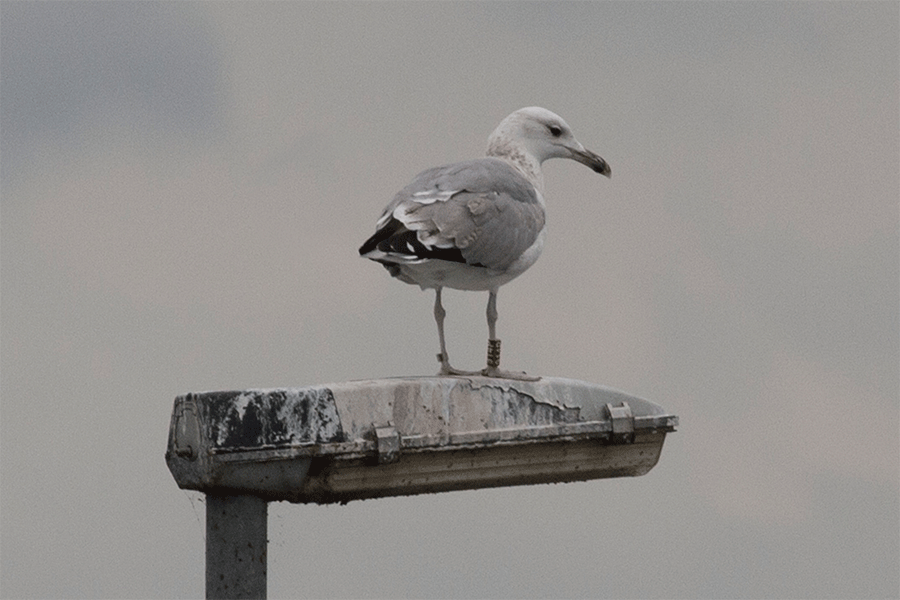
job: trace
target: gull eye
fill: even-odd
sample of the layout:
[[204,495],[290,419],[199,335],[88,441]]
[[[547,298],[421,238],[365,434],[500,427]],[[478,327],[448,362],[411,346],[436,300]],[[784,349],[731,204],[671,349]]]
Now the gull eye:
[[562,129],[559,127],[555,125],[549,125],[548,128],[552,136],[557,138],[561,136],[562,134]]

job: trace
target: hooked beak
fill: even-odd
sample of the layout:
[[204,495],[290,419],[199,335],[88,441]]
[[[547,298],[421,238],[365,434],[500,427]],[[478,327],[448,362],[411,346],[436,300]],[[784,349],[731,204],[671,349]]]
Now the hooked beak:
[[607,162],[600,156],[582,147],[580,148],[570,148],[571,154],[571,158],[589,167],[596,172],[611,179],[611,169]]

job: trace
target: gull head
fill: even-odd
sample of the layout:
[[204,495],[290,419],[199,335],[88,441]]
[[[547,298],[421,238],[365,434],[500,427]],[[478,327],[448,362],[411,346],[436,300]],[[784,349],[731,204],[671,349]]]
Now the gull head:
[[561,117],[546,109],[538,107],[527,107],[516,111],[505,118],[489,137],[487,155],[506,160],[521,170],[531,173],[532,178],[540,179],[540,163],[551,158],[566,158],[578,161],[600,174],[611,177],[611,170],[607,162],[598,155],[584,147],[574,136],[569,126]]

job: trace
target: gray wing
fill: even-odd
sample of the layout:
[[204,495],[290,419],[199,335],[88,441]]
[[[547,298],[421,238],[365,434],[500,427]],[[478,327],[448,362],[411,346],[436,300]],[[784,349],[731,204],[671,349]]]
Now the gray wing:
[[485,158],[432,169],[419,174],[410,185],[399,192],[378,223],[381,228],[394,218],[416,234],[418,239],[426,248],[457,248],[468,264],[484,266],[492,270],[504,271],[536,241],[545,223],[544,210],[532,185],[512,167],[497,159]]

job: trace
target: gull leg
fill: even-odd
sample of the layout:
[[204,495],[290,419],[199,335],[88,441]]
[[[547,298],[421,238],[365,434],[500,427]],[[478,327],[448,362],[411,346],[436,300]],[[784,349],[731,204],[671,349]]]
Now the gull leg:
[[434,315],[438,330],[439,337],[440,351],[437,357],[442,366],[441,369],[441,374],[448,374],[444,371],[449,371],[450,367],[448,354],[446,350],[444,331],[444,320],[446,313],[442,305],[441,298],[442,288],[437,286],[435,296]]
[[481,374],[476,372],[468,372],[455,369],[449,364],[449,357],[446,348],[444,330],[444,320],[446,313],[442,305],[441,296],[442,288],[437,286],[435,295],[434,314],[439,336],[440,352],[436,357],[441,364],[441,367],[438,376],[459,375],[476,375]]
[[489,298],[487,306],[486,314],[489,331],[489,340],[496,340],[496,322],[498,318],[498,313],[496,307],[497,290],[491,290],[489,293]]
[[496,322],[498,318],[498,314],[496,306],[497,290],[490,290],[486,313],[489,332],[487,359],[487,366],[480,374],[489,377],[512,379],[526,381],[537,381],[541,377],[530,376],[523,372],[510,372],[499,369],[501,342],[496,336]]

